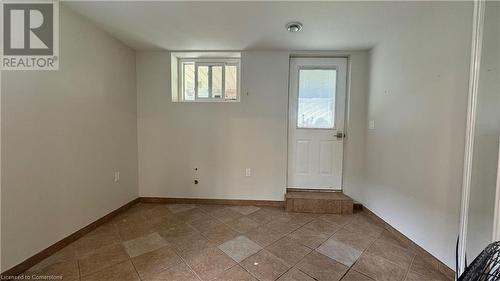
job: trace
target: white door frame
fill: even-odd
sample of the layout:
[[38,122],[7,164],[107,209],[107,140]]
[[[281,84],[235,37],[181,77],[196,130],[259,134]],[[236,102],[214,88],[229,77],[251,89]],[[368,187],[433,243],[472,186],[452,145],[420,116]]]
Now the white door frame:
[[481,57],[482,41],[484,22],[485,4],[485,0],[476,0],[474,2],[473,21],[472,40],[470,70],[467,113],[465,148],[463,174],[461,202],[460,225],[459,231],[458,260],[457,277],[461,275],[467,266],[465,263],[466,253],[467,229],[469,212],[470,190],[472,174],[472,166],[475,130],[475,126],[479,77]]
[[[285,181],[286,185],[286,189],[293,189],[295,188],[289,186],[288,178],[289,168],[290,152],[289,154],[290,142],[290,97],[291,93],[290,84],[290,79],[291,75],[290,70],[290,60],[297,58],[324,58],[326,59],[331,58],[335,58],[346,59],[345,82],[346,82],[345,89],[345,94],[343,126],[343,131],[344,135],[348,134],[350,109],[350,70],[351,62],[349,53],[343,52],[315,52],[311,53],[307,52],[299,52],[297,53],[291,53],[289,56],[289,65],[288,69],[289,73],[288,78],[288,92],[287,115],[287,121],[286,125],[287,131],[287,155],[286,159],[287,175]],[[343,181],[344,183],[344,170],[342,166],[342,178],[341,189],[331,190],[334,191],[342,192],[344,188]],[[342,165],[344,165],[345,155],[345,149],[343,149],[342,156]],[[343,140],[345,145],[347,136]],[[317,189],[320,190],[326,190],[324,189]],[[296,187],[295,189],[301,189]],[[307,189],[310,190],[315,190],[313,189]]]

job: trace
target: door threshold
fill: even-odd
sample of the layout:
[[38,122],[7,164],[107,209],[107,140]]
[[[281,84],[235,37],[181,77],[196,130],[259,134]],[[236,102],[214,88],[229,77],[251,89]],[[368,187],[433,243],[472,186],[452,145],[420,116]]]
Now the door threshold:
[[291,187],[287,187],[286,190],[286,192],[342,192],[342,189],[324,188],[309,188]]

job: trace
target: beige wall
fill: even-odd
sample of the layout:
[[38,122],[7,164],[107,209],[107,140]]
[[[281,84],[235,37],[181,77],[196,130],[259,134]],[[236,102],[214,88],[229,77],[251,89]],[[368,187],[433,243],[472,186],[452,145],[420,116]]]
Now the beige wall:
[[350,57],[349,76],[349,87],[348,104],[346,124],[346,133],[347,137],[344,142],[343,183],[343,192],[347,195],[356,200],[362,196],[362,190],[365,172],[365,151],[367,127],[367,114],[370,71],[370,56],[369,52],[352,52]]
[[435,3],[420,18],[420,24],[401,27],[400,32],[395,32],[383,38],[372,50],[368,120],[375,120],[375,130],[367,130],[366,147],[365,183],[357,190],[355,198],[411,239],[451,267],[455,265],[455,244],[457,239],[465,128],[466,105],[471,33],[472,3],[468,2]]
[[[275,200],[283,200],[286,183],[287,143],[288,79],[289,52],[256,52],[242,52],[242,94],[240,103],[172,103],[170,93],[170,54],[166,52],[140,52],[137,56],[138,113],[139,151],[139,196]],[[363,137],[365,120],[369,57],[367,52],[352,52],[351,57],[353,63],[352,92],[353,107],[349,127],[353,137],[347,139],[345,185],[347,189],[356,182],[357,170],[362,168]],[[198,176],[200,181],[198,185],[193,184],[195,166],[199,169]],[[252,169],[252,177],[246,177],[244,171],[247,167]]]
[[[109,36],[74,13],[61,6],[60,25],[60,71],[2,71],[1,99],[2,155],[2,236],[2,271],[6,270],[86,225],[137,197],[137,157],[135,52]],[[113,169],[120,170],[120,183],[113,183]]]

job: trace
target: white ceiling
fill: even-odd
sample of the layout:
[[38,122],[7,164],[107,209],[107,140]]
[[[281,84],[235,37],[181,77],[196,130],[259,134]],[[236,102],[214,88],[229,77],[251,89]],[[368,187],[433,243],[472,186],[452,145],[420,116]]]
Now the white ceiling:
[[[420,20],[437,5],[450,5],[442,2],[264,2],[188,2],[104,1],[71,1],[63,4],[86,17],[131,47],[138,50],[156,50],[160,49],[179,50],[342,50],[369,49],[387,34],[400,31],[406,26]],[[300,21],[305,25],[300,33],[290,33],[285,30],[285,24],[290,21]]]

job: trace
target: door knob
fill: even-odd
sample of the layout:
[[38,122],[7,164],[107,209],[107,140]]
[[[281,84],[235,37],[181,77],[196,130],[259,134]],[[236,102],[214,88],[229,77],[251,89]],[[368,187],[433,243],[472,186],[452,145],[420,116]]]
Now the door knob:
[[337,132],[335,136],[336,136],[337,139],[342,139],[346,137],[344,133],[342,132]]

